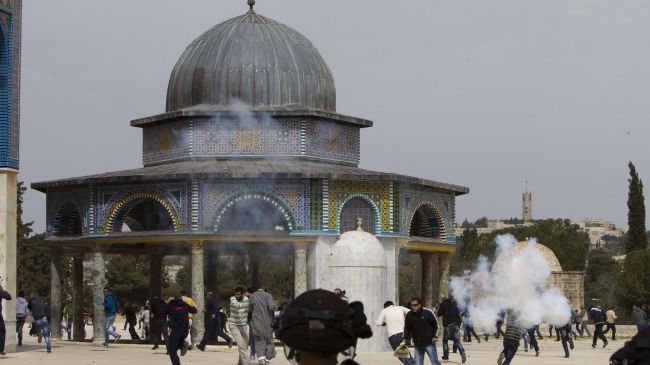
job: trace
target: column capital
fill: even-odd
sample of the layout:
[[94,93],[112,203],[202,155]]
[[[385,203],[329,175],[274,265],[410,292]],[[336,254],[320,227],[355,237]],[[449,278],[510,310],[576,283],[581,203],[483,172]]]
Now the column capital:
[[190,246],[192,253],[194,253],[200,251],[202,251],[204,247],[204,242],[202,241],[192,241],[190,242]]
[[87,246],[89,250],[93,253],[100,253],[104,254],[108,253],[111,247],[111,244],[104,244],[93,242],[95,243],[89,243]]
[[306,250],[308,247],[310,243],[306,242],[293,242],[294,249],[297,250]]

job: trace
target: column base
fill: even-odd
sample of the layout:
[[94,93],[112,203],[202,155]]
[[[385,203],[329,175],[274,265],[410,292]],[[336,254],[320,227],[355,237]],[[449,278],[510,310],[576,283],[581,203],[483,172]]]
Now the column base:
[[6,334],[5,345],[5,353],[17,353],[17,344],[16,325],[16,321],[5,321]]

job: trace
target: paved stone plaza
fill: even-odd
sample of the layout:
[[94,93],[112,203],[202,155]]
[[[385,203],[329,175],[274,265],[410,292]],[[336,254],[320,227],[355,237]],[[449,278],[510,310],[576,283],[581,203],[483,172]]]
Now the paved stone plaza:
[[[51,354],[46,353],[44,344],[38,344],[33,336],[25,339],[25,344],[19,353],[10,354],[0,359],[1,365],[18,364],[35,364],[46,360],[48,365],[73,364],[111,365],[120,364],[170,364],[169,359],[163,348],[153,352],[150,345],[111,344],[109,349],[87,343],[77,343],[64,341],[55,343]],[[571,352],[571,358],[565,360],[561,343],[546,338],[540,342],[540,355],[537,359],[532,352],[523,352],[523,343],[514,359],[513,364],[587,364],[592,365],[608,363],[608,359],[615,350],[623,346],[625,340],[622,336],[620,340],[610,342],[608,348],[591,349],[591,341],[584,338],[576,340],[576,349]],[[236,364],[238,355],[236,347],[229,349],[223,345],[218,346],[209,346],[204,353],[197,350],[190,351],[182,360],[182,364]],[[503,342],[492,338],[486,343],[464,343],[468,354],[468,364],[495,364]],[[362,353],[356,358],[362,365],[397,365],[401,363],[389,352],[383,353]],[[288,365],[281,348],[277,347],[278,357],[271,363],[279,365]],[[460,356],[452,353],[449,361],[442,361],[443,364],[461,364]],[[631,326],[621,326],[622,334],[630,333]],[[442,350],[440,342],[438,342],[439,357]],[[124,336],[125,332],[119,331]]]

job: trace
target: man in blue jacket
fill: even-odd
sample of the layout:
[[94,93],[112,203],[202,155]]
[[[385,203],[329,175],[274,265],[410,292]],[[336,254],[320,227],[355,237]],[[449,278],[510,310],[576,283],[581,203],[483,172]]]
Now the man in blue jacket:
[[180,365],[180,361],[177,352],[180,347],[181,352],[181,357],[185,355],[188,349],[188,345],[184,340],[188,335],[190,328],[189,318],[188,313],[196,314],[198,310],[194,307],[189,305],[182,300],[180,295],[171,299],[169,303],[165,307],[163,314],[167,316],[169,329],[171,330],[167,347],[170,358],[173,365]]
[[608,342],[603,333],[604,320],[605,318],[600,305],[597,306],[590,309],[590,315],[592,319],[595,326],[593,337],[592,347],[595,348],[597,344],[597,339],[601,339],[603,342],[603,348],[607,346]]
[[116,296],[107,288],[103,288],[104,298],[104,315],[105,313],[104,326],[105,341],[103,344],[104,347],[108,347],[109,340],[111,335],[115,338],[115,341],[119,340],[121,336],[115,332],[112,328],[117,312],[118,314],[119,307],[118,302]]

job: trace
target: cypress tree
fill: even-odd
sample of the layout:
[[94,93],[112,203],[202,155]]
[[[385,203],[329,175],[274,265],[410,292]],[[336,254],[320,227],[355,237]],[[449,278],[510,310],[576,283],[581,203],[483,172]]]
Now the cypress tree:
[[628,224],[629,228],[627,237],[626,248],[627,253],[637,250],[642,250],[647,248],[648,243],[645,223],[646,219],[645,212],[645,206],[643,192],[643,183],[639,178],[636,169],[631,161],[628,166],[630,171],[629,188],[628,199],[627,203],[628,207]]

